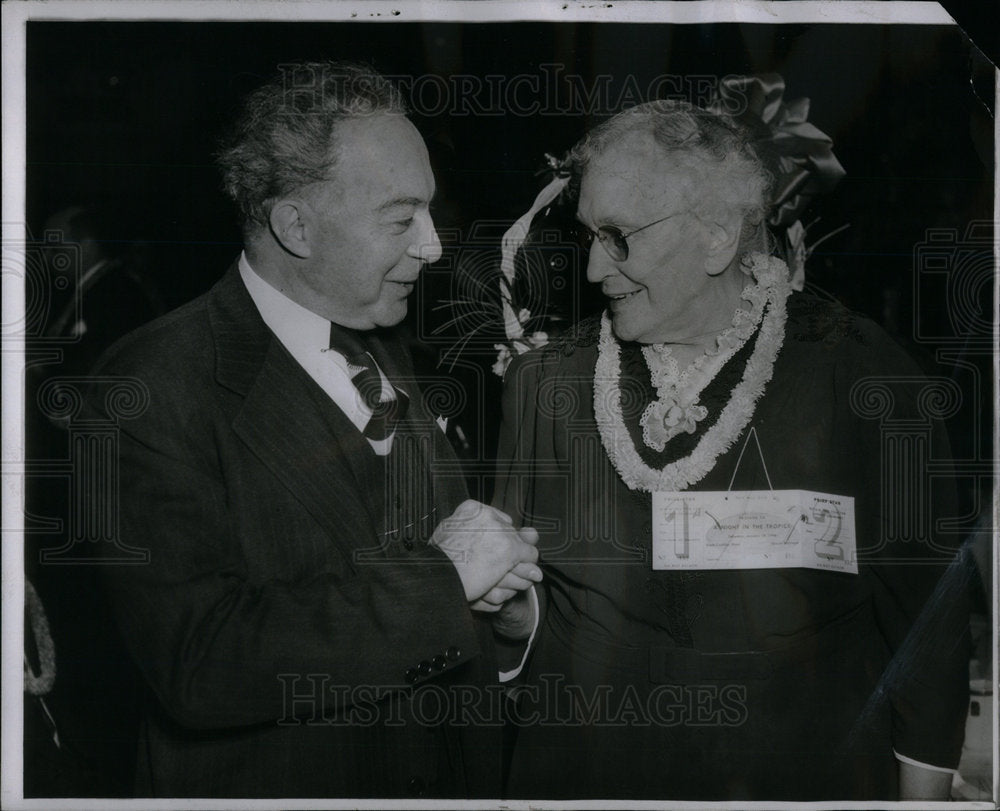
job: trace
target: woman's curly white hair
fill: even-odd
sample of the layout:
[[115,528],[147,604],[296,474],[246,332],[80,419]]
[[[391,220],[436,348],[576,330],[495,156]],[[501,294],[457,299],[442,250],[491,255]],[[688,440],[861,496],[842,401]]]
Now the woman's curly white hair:
[[569,160],[576,172],[583,174],[589,163],[619,143],[626,135],[638,132],[648,132],[662,151],[664,160],[692,176],[690,205],[694,214],[707,220],[720,215],[729,215],[735,211],[742,217],[741,251],[767,251],[770,244],[766,222],[772,178],[753,145],[751,133],[727,115],[706,110],[682,101],[657,100],[629,108],[594,128],[570,151]]

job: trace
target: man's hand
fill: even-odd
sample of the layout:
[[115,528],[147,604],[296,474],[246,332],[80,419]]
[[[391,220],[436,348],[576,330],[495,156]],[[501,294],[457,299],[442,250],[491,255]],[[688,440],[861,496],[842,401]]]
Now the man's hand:
[[500,605],[517,591],[525,589],[542,579],[541,571],[536,564],[538,554],[534,545],[537,541],[537,533],[531,529],[516,531],[509,516],[489,506],[473,500],[465,500],[451,516],[440,523],[429,542],[439,547],[453,561],[464,588],[467,600],[473,602],[489,597],[489,607],[479,610],[498,610]]
[[[542,581],[542,573],[534,563],[519,563],[481,598],[472,603],[473,610],[491,613],[501,611],[517,594],[523,594],[532,584]],[[518,531],[521,540],[533,546],[537,544],[539,536],[536,530],[528,526]]]

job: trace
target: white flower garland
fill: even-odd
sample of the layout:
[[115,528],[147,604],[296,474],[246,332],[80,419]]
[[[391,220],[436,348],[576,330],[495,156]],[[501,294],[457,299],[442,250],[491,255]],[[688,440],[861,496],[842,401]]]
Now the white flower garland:
[[[752,303],[752,311],[737,310],[732,328],[720,336],[719,347],[729,354],[745,342],[761,319],[765,302],[769,304],[753,351],[740,382],[734,389],[717,422],[707,430],[690,455],[670,463],[661,470],[651,468],[643,462],[625,426],[621,403],[620,376],[620,348],[611,330],[611,322],[606,313],[602,317],[601,330],[594,382],[594,411],[602,442],[610,460],[627,486],[632,490],[655,491],[679,491],[701,480],[713,468],[718,457],[732,445],[752,418],[756,404],[773,374],[774,363],[783,341],[787,316],[786,299],[791,291],[786,263],[774,257],[754,252],[742,261],[755,281],[748,284],[741,297]],[[678,422],[703,416],[681,414]],[[648,364],[655,354],[644,352]],[[737,346],[732,340],[742,337]],[[687,396],[689,410],[692,398]]]

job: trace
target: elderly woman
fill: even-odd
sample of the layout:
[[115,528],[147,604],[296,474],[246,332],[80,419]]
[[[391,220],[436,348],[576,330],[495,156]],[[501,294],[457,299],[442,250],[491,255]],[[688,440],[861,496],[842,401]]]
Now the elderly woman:
[[[785,264],[770,254],[765,216],[769,177],[747,135],[730,117],[676,102],[653,102],[625,111],[591,132],[570,156],[580,176],[577,216],[591,239],[586,276],[608,299],[604,315],[581,322],[569,336],[517,358],[506,373],[496,506],[538,530],[547,584],[514,718],[519,727],[510,776],[510,797],[744,800],[891,799],[902,796],[946,797],[961,745],[968,682],[962,592],[932,601],[939,610],[921,612],[953,554],[919,533],[921,522],[887,514],[886,491],[906,487],[903,503],[915,514],[928,508],[917,470],[895,470],[884,464],[878,409],[865,399],[865,382],[878,381],[880,401],[932,443],[929,454],[948,457],[939,426],[930,432],[923,378],[909,359],[874,324],[831,302],[791,291]],[[526,637],[537,617],[535,601],[517,599],[503,609],[506,634]],[[950,516],[948,482],[934,483],[934,516]],[[809,503],[784,518],[763,504],[770,497]],[[824,514],[819,503],[841,505]]]

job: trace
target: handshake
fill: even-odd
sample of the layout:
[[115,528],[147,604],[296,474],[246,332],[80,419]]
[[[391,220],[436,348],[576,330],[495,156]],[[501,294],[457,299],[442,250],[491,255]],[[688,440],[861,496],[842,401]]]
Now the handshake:
[[542,572],[536,564],[538,533],[532,528],[515,529],[511,518],[499,510],[474,500],[465,500],[451,515],[437,526],[430,543],[440,548],[452,561],[462,582],[466,597],[476,611],[496,612],[513,596],[542,580]]

